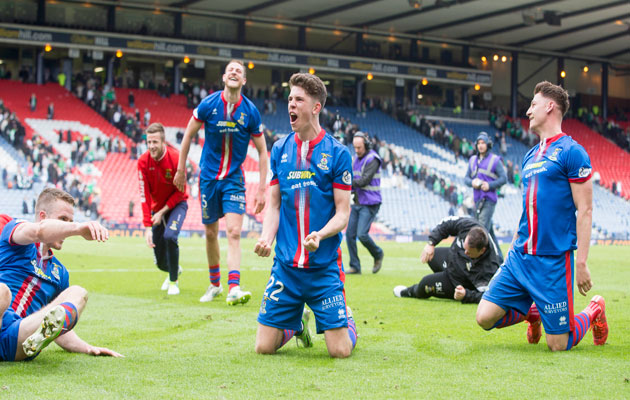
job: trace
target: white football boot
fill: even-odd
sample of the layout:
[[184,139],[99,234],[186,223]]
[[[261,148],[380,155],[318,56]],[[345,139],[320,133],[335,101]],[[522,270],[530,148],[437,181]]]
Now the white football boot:
[[217,286],[210,284],[207,290],[204,295],[200,298],[199,302],[209,302],[211,301],[220,294],[222,293],[223,289],[221,285]]
[[228,305],[245,304],[249,301],[251,297],[251,293],[246,291],[242,291],[239,286],[235,286],[230,290],[228,295],[226,301]]

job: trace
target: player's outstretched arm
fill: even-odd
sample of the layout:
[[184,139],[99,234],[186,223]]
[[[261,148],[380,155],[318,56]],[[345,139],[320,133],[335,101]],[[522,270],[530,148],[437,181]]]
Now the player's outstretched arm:
[[68,352],[81,353],[96,356],[124,357],[124,356],[114,351],[107,348],[93,346],[82,340],[73,330],[63,335],[58,337],[55,341],[58,345]]
[[266,257],[270,255],[272,246],[278,229],[281,201],[281,195],[279,185],[275,184],[270,187],[270,197],[269,206],[266,212],[263,224],[263,230],[261,236],[256,244],[254,248],[254,252],[261,257]]
[[337,234],[343,230],[347,225],[350,214],[350,196],[351,192],[348,190],[334,188],[333,191],[336,213],[321,230],[312,232],[307,236],[305,238],[303,243],[304,247],[307,251],[315,251],[318,249],[320,241]]
[[85,223],[70,222],[54,219],[47,218],[37,222],[25,222],[21,223],[16,227],[12,237],[12,242],[21,245],[25,245],[33,243],[52,243],[60,241],[72,236],[80,236],[87,240],[106,241],[109,237],[108,230],[99,223],[95,221],[83,222]]
[[263,211],[265,204],[265,192],[267,184],[267,178],[269,167],[269,157],[267,152],[264,134],[259,136],[253,136],[252,139],[259,155],[259,168],[260,176],[258,189],[255,198],[255,213],[257,214]]
[[181,145],[177,171],[174,177],[173,183],[181,193],[185,190],[186,176],[186,163],[192,139],[197,133],[202,126],[204,124],[193,116],[190,119],[186,128]]
[[576,283],[580,293],[585,296],[588,291],[592,288],[592,283],[589,270],[587,266],[587,261],[590,243],[592,226],[592,194],[593,190],[592,181],[590,179],[584,182],[570,182],[573,200],[577,210],[576,228],[577,238],[576,269]]

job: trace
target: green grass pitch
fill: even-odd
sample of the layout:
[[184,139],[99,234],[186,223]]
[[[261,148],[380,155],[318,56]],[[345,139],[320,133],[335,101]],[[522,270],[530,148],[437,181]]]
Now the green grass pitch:
[[[256,257],[252,252],[254,240],[243,240],[242,287],[254,293],[251,301],[244,306],[227,307],[224,294],[212,303],[197,302],[209,283],[202,238],[180,239],[183,273],[180,279],[181,296],[168,297],[159,288],[166,275],[155,268],[151,251],[140,238],[114,238],[106,243],[89,243],[77,238],[67,240],[58,256],[71,272],[71,283],[87,287],[91,297],[75,331],[91,344],[109,347],[127,356],[123,359],[101,358],[67,353],[53,343],[33,362],[0,363],[0,399],[72,398],[83,399],[130,399],[371,398],[562,398],[607,399],[630,398],[630,251],[629,247],[592,246],[588,262],[595,286],[587,297],[575,296],[575,311],[580,312],[594,294],[605,295],[610,332],[607,346],[594,347],[590,331],[579,345],[568,353],[550,353],[543,342],[530,346],[526,341],[524,324],[485,333],[474,321],[476,306],[441,300],[396,299],[391,290],[396,284],[412,285],[431,270],[418,262],[423,243],[384,243],[385,261],[380,274],[372,275],[368,253],[360,249],[367,275],[346,277],[346,295],[355,315],[359,336],[357,348],[349,359],[335,360],[327,356],[323,335],[316,335],[313,349],[297,348],[294,339],[273,357],[254,354],[257,313],[273,259]],[[222,282],[226,287],[227,269],[222,267]],[[223,261],[227,242],[221,240]]]

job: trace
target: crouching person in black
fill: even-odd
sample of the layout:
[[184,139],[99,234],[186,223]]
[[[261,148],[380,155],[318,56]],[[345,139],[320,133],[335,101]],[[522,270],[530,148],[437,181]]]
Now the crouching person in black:
[[[409,287],[397,285],[394,289],[394,295],[398,297],[405,297],[428,298],[432,296],[440,298],[452,299],[466,303],[478,303],[499,266],[496,245],[481,224],[472,218],[448,217],[440,222],[430,233],[428,242],[421,255],[421,261],[428,264],[434,273],[426,276],[417,284]],[[450,235],[455,239],[450,247],[434,247]]]

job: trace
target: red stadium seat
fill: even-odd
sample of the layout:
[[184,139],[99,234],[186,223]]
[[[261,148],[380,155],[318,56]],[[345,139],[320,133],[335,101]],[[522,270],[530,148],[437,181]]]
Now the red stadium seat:
[[[603,136],[592,130],[577,120],[573,119],[568,119],[563,121],[562,127],[564,131],[584,147],[589,154],[594,171],[599,171],[601,178],[601,185],[610,189],[613,181],[618,182],[622,182],[622,196],[626,198],[630,196],[630,154],[624,151]],[[529,120],[522,118],[522,126],[529,129]]]

